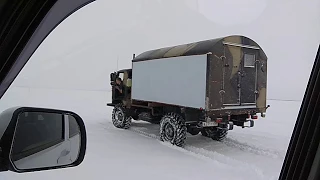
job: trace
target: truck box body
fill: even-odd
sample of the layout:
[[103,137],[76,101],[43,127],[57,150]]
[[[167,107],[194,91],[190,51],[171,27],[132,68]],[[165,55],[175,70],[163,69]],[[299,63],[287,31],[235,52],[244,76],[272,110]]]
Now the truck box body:
[[197,108],[205,108],[206,84],[207,54],[203,55],[183,56],[167,58],[155,60],[135,62],[133,63],[132,80],[132,99],[151,102],[155,102],[186,107]]
[[241,36],[230,36],[221,38],[181,45],[144,52],[132,60],[132,100],[161,103],[170,105],[174,105],[199,109],[202,108],[209,112],[214,113],[224,111],[225,113],[234,112],[241,114],[241,110],[255,109],[258,112],[266,112],[266,107],[267,59],[266,55],[257,43],[247,37]]

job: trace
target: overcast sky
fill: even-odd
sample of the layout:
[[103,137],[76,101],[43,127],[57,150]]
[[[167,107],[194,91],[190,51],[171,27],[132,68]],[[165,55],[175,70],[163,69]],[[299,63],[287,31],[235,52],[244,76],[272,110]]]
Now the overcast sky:
[[133,52],[137,54],[151,49],[231,35],[243,35],[251,38],[261,46],[268,56],[268,98],[295,99],[302,99],[303,95],[320,40],[320,0],[224,0],[106,0],[99,0],[78,11],[67,19],[52,32],[32,57],[19,76],[15,83],[16,86],[35,86],[39,87],[98,90],[109,89],[109,73],[117,69],[128,68],[132,67],[130,62]]

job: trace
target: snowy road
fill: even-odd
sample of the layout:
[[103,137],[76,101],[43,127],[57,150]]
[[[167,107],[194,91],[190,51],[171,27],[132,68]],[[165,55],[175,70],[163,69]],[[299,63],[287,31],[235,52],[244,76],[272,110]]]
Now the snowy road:
[[115,129],[110,120],[111,108],[105,106],[110,96],[109,92],[97,91],[77,91],[24,88],[12,88],[0,102],[0,110],[16,105],[41,106],[71,110],[76,112],[85,119],[88,135],[88,145],[86,158],[79,167],[60,170],[23,174],[17,174],[9,172],[0,173],[0,180],[15,180],[66,179],[70,178],[75,179],[151,179],[199,179],[216,178],[230,180],[246,179],[261,180],[277,179],[279,174],[294,124],[301,102],[291,102],[269,101],[270,106],[266,118],[257,120],[254,128],[248,129],[236,128],[229,132],[228,138],[223,142],[217,142],[199,135],[195,136],[189,136],[187,140],[187,146],[183,148],[174,147],[158,140],[158,125],[151,124],[138,121],[134,121],[130,130]]

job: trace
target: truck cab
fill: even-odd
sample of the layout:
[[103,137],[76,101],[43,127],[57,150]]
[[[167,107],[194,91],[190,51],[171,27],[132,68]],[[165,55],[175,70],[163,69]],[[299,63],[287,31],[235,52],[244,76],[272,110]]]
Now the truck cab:
[[[131,87],[132,73],[132,69],[123,69],[116,72],[111,73],[110,76],[110,84],[112,87],[112,103],[106,104],[109,106],[113,106],[116,104],[122,103],[125,104],[124,102],[125,102],[131,99]],[[124,92],[120,93],[116,88],[116,84],[117,86],[116,79],[119,78],[121,79],[121,83],[123,87],[122,91]]]

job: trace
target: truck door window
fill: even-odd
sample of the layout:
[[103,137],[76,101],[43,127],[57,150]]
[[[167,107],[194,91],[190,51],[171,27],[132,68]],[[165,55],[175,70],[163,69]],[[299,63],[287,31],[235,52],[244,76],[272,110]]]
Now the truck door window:
[[252,67],[250,68],[255,67],[255,55],[253,54],[244,54],[244,67]]
[[124,74],[125,73],[119,73],[118,75],[119,79],[120,77],[123,82]]

